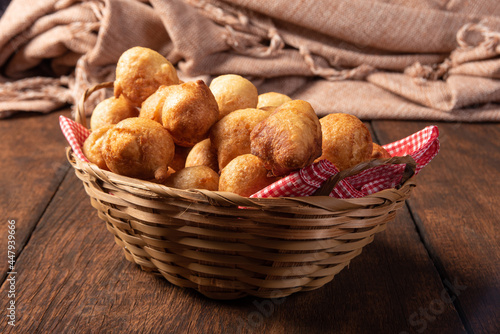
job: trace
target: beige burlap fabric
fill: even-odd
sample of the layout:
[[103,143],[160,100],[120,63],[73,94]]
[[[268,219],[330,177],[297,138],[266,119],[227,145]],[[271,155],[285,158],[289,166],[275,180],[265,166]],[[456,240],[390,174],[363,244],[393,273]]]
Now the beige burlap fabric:
[[86,87],[102,81],[113,80],[115,64],[121,53],[132,46],[140,45],[156,49],[174,63],[182,79],[200,77],[208,81],[217,75],[233,72],[248,77],[257,85],[259,92],[276,91],[310,102],[320,116],[332,112],[348,112],[364,119],[415,119],[469,121],[500,121],[500,2],[496,0],[441,1],[427,0],[275,0],[152,0],[148,1],[128,0],[13,0],[0,21],[0,118],[19,111],[49,112],[78,99]]

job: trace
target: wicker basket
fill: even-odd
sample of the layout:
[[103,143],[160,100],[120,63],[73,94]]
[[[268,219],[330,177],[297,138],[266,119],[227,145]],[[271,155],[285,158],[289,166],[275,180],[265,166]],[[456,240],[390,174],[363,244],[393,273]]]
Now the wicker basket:
[[[160,274],[174,285],[194,289],[210,298],[219,299],[234,299],[250,295],[266,298],[284,297],[296,292],[316,289],[331,281],[374,238],[374,234],[385,229],[386,223],[394,219],[397,209],[401,207],[415,185],[412,176],[415,170],[415,163],[411,157],[402,157],[366,162],[335,175],[314,196],[281,198],[245,198],[231,193],[201,190],[180,190],[149,182],[122,176],[99,169],[96,165],[80,161],[68,147],[67,157],[90,198],[92,206],[98,210],[99,217],[105,221],[116,242],[123,250],[126,259],[139,265],[142,269]],[[407,164],[400,186],[373,194],[362,198],[343,200],[326,196],[339,180],[374,166],[388,164]],[[93,91],[113,85],[107,82],[88,90],[82,98],[76,119],[81,125],[86,125],[83,108],[84,102]]]

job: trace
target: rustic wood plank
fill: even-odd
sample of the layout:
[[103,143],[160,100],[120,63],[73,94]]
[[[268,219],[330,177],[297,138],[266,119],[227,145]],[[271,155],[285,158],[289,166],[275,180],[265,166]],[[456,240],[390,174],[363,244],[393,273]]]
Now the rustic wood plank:
[[299,295],[290,297],[294,304],[292,310],[285,310],[286,314],[283,318],[283,323],[295,318],[300,333],[307,333],[311,327],[315,333],[337,332],[342,333],[388,333],[415,332],[427,330],[433,333],[456,333],[465,332],[453,306],[447,302],[447,293],[437,278],[437,274],[429,260],[426,252],[421,243],[406,208],[400,212],[395,221],[390,224],[385,232],[377,235],[374,242],[366,247],[361,255],[352,261],[349,269],[339,274],[330,286],[323,290],[317,290],[310,294]]
[[[69,110],[58,113],[54,113],[46,115],[21,115],[6,119],[0,121],[0,151],[2,155],[0,166],[0,216],[2,220],[0,224],[0,255],[1,259],[7,259],[7,221],[12,220],[16,222],[15,247],[16,254],[20,254],[33,229],[69,168],[64,153],[64,148],[67,144],[59,128],[58,118],[60,114],[70,116]],[[2,283],[8,268],[7,261],[0,261],[0,276]]]
[[[455,283],[455,304],[467,328],[475,333],[500,333],[499,311],[500,307],[500,236],[498,212],[500,196],[500,180],[499,176],[500,156],[500,123],[484,124],[437,123],[440,130],[441,151],[436,159],[418,175],[418,186],[408,203],[423,240],[443,280]],[[384,144],[412,133],[432,123],[426,122],[373,122],[375,131]]]
[[[174,287],[162,278],[142,271],[136,266],[124,260],[122,253],[90,204],[81,183],[72,173],[68,173],[36,228],[17,264],[16,297],[17,317],[15,330],[5,322],[1,323],[0,331],[7,333],[66,332],[118,333],[122,332],[167,333],[225,333],[232,332],[267,333],[275,332],[298,333],[351,332],[363,333],[384,332],[414,332],[425,327],[431,332],[465,332],[452,304],[443,301],[448,296],[426,251],[421,243],[413,221],[406,210],[402,210],[395,221],[389,224],[388,230],[377,235],[374,242],[366,247],[361,255],[353,260],[350,267],[337,275],[333,282],[318,290],[296,294],[279,301],[251,298],[225,302],[210,300],[195,292]],[[4,296],[9,284],[3,283],[0,293]],[[8,301],[4,298],[0,303],[2,309],[6,310]]]

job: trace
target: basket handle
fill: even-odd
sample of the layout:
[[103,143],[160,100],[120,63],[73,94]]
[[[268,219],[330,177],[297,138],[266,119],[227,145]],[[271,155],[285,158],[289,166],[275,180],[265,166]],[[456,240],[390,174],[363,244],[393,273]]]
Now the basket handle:
[[332,176],[322,184],[320,188],[313,193],[313,196],[328,196],[338,183],[345,178],[358,174],[365,170],[378,166],[384,165],[401,164],[406,164],[400,183],[397,188],[401,187],[404,183],[414,175],[416,170],[416,161],[409,155],[405,156],[398,156],[386,159],[375,159],[361,163],[348,169],[340,171],[340,172]]
[[85,112],[85,102],[91,94],[98,90],[105,88],[112,88],[114,83],[112,82],[105,82],[96,85],[86,90],[85,92],[80,99],[77,108],[75,115],[75,121],[83,126],[88,129]]

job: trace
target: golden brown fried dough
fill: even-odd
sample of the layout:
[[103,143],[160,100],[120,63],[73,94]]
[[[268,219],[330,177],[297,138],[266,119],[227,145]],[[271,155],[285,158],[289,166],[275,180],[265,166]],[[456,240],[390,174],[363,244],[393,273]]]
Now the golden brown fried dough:
[[266,106],[258,108],[259,109],[268,111],[273,112],[275,111],[277,107],[275,106]]
[[251,132],[251,153],[263,159],[266,168],[272,172],[272,174],[278,176],[287,174],[292,171],[310,165],[315,159],[321,155],[321,144],[322,140],[321,131],[321,127],[317,116],[309,103],[301,100],[294,100],[285,103],[278,107],[269,117],[258,124]]
[[174,157],[171,163],[170,162],[170,167],[176,171],[178,171],[186,167],[185,166],[185,165],[187,157],[191,149],[191,148],[179,146],[180,145],[175,145],[175,152]]
[[250,108],[233,111],[214,125],[210,132],[210,138],[213,146],[217,153],[218,163],[219,169],[224,168],[231,160],[240,155],[251,153],[250,137],[250,133],[256,125],[269,116],[271,112],[265,110]]
[[258,101],[257,108],[270,107],[277,107],[284,103],[292,100],[291,98],[284,94],[279,93],[275,92],[267,92],[269,93],[264,93],[259,95],[258,97]]
[[136,106],[139,106],[162,85],[167,85],[178,84],[179,80],[175,68],[167,59],[157,52],[151,49],[142,47],[134,47],[124,52],[120,57],[117,64],[116,73],[116,79],[114,83],[114,95],[117,97],[122,94]]
[[89,161],[95,164],[102,169],[108,170],[107,166],[102,155],[102,144],[104,140],[109,129],[113,128],[113,125],[104,125],[93,131],[90,134],[85,141],[83,145],[83,152]]
[[175,147],[172,139],[169,133],[158,123],[148,119],[136,117],[123,120],[110,129],[103,143],[102,151],[104,160],[111,171],[121,175],[145,179],[155,179],[161,182],[167,178],[168,174],[168,166],[171,162],[174,156]]
[[264,188],[278,180],[276,177],[268,177],[268,171],[264,166],[262,159],[251,154],[246,154],[237,157],[231,161],[221,170],[219,182],[219,190],[222,191],[232,192],[241,196],[247,197]]
[[169,86],[162,85],[151,95],[143,102],[140,111],[139,117],[147,118],[155,121],[162,124],[162,113],[164,102],[165,101],[167,88]]
[[384,159],[391,158],[391,155],[381,146],[375,143],[373,143],[373,146],[371,158],[374,159]]
[[335,165],[340,171],[354,166],[362,162],[370,159],[372,151],[372,139],[368,129],[356,116],[343,113],[330,114],[320,119],[323,137],[322,154],[318,160],[327,159]]
[[210,89],[215,97],[219,108],[219,120],[231,112],[239,109],[252,108],[256,108],[258,101],[258,92],[256,87],[248,80],[238,75],[232,74],[225,75],[222,75],[214,78],[210,84]]
[[165,183],[167,186],[180,189],[204,189],[212,191],[217,191],[219,182],[219,175],[215,171],[210,168],[206,166],[194,166],[190,167],[187,167],[174,173],[169,177],[167,179]]
[[122,120],[131,117],[137,117],[139,113],[136,107],[131,104],[125,97],[121,96],[119,98],[113,97],[108,98],[102,101],[94,108],[90,121],[91,130],[95,130],[103,126],[111,125],[116,124]]
[[218,120],[219,113],[217,103],[213,95],[207,85],[201,80],[185,83],[184,84],[168,86],[165,90],[166,98],[163,105],[162,114],[162,125],[169,131],[177,145],[191,147],[207,137],[209,128]]
[[187,156],[185,163],[185,167],[200,166],[206,166],[212,169],[217,172],[219,171],[217,156],[216,151],[211,143],[211,139],[207,138],[194,145]]

